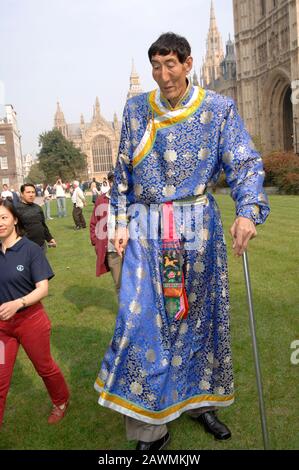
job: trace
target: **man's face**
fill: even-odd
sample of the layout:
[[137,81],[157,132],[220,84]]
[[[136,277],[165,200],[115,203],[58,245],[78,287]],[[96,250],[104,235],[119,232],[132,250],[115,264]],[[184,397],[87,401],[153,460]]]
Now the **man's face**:
[[152,74],[154,79],[157,83],[164,97],[169,101],[172,106],[175,106],[186,90],[186,77],[192,68],[193,60],[190,55],[182,65],[175,53],[171,52],[170,54],[163,56],[158,54],[152,57],[151,61],[152,67]]
[[33,203],[36,196],[36,193],[34,188],[30,186],[26,187],[25,187],[24,191],[22,194],[22,198],[24,202],[28,204]]

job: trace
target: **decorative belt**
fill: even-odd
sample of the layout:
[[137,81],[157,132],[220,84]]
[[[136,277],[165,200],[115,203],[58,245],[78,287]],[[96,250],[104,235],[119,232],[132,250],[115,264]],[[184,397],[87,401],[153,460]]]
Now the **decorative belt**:
[[207,194],[206,192],[201,195],[188,197],[180,200],[177,200],[173,201],[173,205],[176,207],[180,207],[188,205],[195,205],[204,204],[208,202]]
[[168,314],[176,320],[180,320],[187,317],[188,311],[188,301],[185,287],[182,262],[181,243],[176,233],[174,217],[173,202],[167,202],[162,205],[162,221],[163,225],[162,238],[162,247],[163,269],[162,277],[164,300],[165,298],[165,307]]
[[176,233],[174,215],[174,207],[181,207],[189,205],[200,205],[209,203],[206,193],[198,196],[190,197],[180,200],[161,204],[162,222],[162,248],[163,270],[162,277],[164,300],[165,298],[165,307],[168,314],[176,320],[180,320],[187,317],[189,308],[185,285],[183,270],[182,245],[180,240]]

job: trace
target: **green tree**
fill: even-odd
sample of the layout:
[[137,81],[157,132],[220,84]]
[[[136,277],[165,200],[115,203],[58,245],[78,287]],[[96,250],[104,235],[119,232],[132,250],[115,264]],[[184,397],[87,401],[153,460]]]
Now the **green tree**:
[[47,180],[46,179],[44,172],[40,169],[39,163],[34,163],[31,167],[28,176],[26,177],[26,181],[27,183],[38,184],[43,183]]
[[39,159],[39,167],[44,172],[47,182],[54,184],[58,177],[61,177],[63,181],[69,181],[73,179],[79,179],[81,175],[86,175],[86,157],[79,149],[75,147],[73,143],[67,140],[58,129],[53,129],[52,131],[46,132],[39,136],[39,145],[41,149],[38,155]]

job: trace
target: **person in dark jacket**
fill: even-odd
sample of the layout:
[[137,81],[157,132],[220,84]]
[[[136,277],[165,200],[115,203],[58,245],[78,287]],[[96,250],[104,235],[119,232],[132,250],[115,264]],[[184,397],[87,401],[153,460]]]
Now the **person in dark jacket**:
[[21,202],[16,205],[16,208],[21,222],[24,227],[27,238],[36,243],[45,250],[47,241],[49,246],[56,247],[56,242],[49,230],[45,222],[44,214],[42,209],[39,205],[34,203],[36,195],[35,185],[27,183],[22,185],[20,189],[21,195]]
[[[92,245],[94,245],[97,256],[96,267],[96,276],[100,276],[110,270],[114,281],[117,293],[119,293],[121,279],[122,257],[117,253],[111,240],[114,236],[113,235],[115,222],[114,221],[114,216],[110,210],[110,190],[97,197],[90,222],[90,237]],[[108,172],[108,181],[110,189],[112,188],[114,176],[112,172]]]

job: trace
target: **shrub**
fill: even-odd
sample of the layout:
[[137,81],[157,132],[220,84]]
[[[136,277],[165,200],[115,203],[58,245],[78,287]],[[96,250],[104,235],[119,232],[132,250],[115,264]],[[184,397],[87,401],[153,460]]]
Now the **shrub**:
[[299,194],[299,156],[291,152],[273,152],[263,158],[266,176],[265,183],[267,185],[274,185],[278,187],[280,192],[288,194]]
[[[276,186],[281,193],[288,194],[299,194],[299,156],[291,152],[273,152],[263,158],[265,173],[265,186]],[[219,188],[223,188],[228,187],[225,178],[224,172],[222,172],[216,184],[212,182],[211,186],[212,192]]]
[[299,172],[297,173],[287,173],[283,179],[282,184],[282,188],[286,194],[299,194]]

